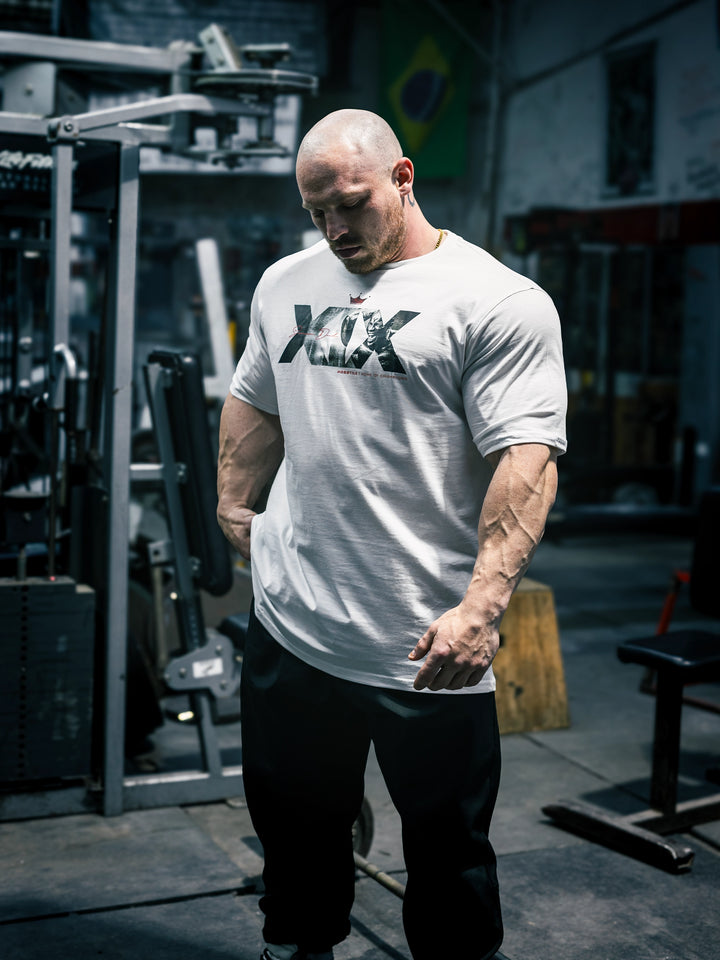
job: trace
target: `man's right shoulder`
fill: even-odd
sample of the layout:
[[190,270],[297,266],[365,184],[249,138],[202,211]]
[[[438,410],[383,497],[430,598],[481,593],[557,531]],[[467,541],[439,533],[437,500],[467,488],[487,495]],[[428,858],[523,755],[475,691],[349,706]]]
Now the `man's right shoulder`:
[[264,272],[260,282],[263,283],[268,282],[277,283],[283,280],[300,274],[329,253],[329,249],[325,241],[321,240],[316,244],[283,257],[271,264]]

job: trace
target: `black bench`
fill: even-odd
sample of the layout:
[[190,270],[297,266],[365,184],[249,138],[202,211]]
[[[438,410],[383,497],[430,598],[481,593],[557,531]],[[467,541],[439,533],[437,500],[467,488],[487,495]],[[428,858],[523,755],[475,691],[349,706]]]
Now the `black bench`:
[[[720,794],[678,804],[677,795],[680,749],[681,720],[685,685],[720,681],[720,631],[684,629],[622,642],[616,650],[621,662],[643,664],[654,674],[656,699],[650,792],[651,809],[628,817],[613,817],[602,809],[583,803],[565,801],[543,807],[543,812],[560,825],[620,851],[674,872],[690,869],[693,851],[684,844],[665,839],[662,835],[683,832],[698,824],[720,819]],[[717,588],[719,571],[717,543],[720,532],[720,489],[713,489],[704,495],[700,504],[690,579],[690,603],[702,616],[720,619],[720,592]]]
[[[617,654],[621,662],[642,664],[656,672],[656,701],[650,798],[651,806],[667,816],[677,813],[677,787],[679,764],[681,720],[684,686],[690,683],[720,681],[720,634],[697,630],[687,630],[625,642],[618,647]],[[720,807],[715,815],[720,816]]]

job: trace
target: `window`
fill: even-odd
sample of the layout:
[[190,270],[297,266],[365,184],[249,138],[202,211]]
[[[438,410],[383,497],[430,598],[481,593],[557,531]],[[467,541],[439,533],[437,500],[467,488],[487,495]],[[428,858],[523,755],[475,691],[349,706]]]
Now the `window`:
[[606,191],[609,196],[629,196],[651,192],[653,188],[655,133],[655,47],[653,43],[610,55],[606,61],[607,81],[607,124]]

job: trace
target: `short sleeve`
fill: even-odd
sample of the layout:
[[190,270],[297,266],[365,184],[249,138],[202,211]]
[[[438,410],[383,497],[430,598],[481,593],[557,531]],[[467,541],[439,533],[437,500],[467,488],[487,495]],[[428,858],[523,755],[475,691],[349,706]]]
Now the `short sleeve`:
[[483,456],[511,445],[521,443],[544,443],[564,453],[566,447],[565,425],[567,398],[559,319],[552,300],[539,288],[533,286],[513,293],[505,298],[487,315],[470,326],[467,336],[462,386],[464,408],[474,441]]
[[278,404],[274,376],[261,321],[261,294],[259,285],[251,304],[251,320],[247,344],[238,363],[230,385],[232,395],[267,413],[278,414]]

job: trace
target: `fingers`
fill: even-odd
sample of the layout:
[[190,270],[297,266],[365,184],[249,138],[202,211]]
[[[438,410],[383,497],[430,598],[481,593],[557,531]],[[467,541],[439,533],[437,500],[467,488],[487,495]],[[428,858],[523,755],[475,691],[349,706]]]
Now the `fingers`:
[[234,545],[238,552],[246,561],[250,561],[251,557],[250,542],[249,536],[241,538],[237,538],[233,541]]
[[225,517],[218,517],[219,524],[225,536],[233,547],[237,550],[244,559],[250,560],[250,532],[252,519],[253,515],[243,517],[239,520]]
[[468,670],[459,672],[442,687],[438,687],[435,689],[444,689],[457,690],[466,687],[471,687],[479,684],[486,672],[486,669],[476,669],[474,670]]
[[435,649],[430,655],[417,674],[413,684],[416,690],[428,689],[433,690],[445,689],[451,678],[450,674],[455,675],[457,670],[452,668],[450,664],[446,662],[445,656]]
[[481,681],[493,659],[497,644],[487,631],[471,631],[459,629],[457,611],[451,611],[434,622],[420,640],[408,657],[412,660],[425,659],[413,682],[414,689],[435,691],[446,690],[456,690],[477,685]]
[[445,659],[450,652],[449,650],[441,652],[438,644],[433,650],[433,644],[435,643],[438,631],[438,623],[434,622],[429,628],[409,655],[410,660],[418,660],[430,655],[419,671],[414,681],[413,685],[416,690],[428,689],[432,690],[444,688],[436,685],[448,679],[447,676],[440,680],[440,675],[443,669]]
[[482,679],[486,672],[486,668],[482,669],[461,669],[448,662],[434,664],[426,663],[415,678],[413,685],[416,690],[428,689],[434,692],[442,690],[459,690],[465,687],[476,686]]
[[423,658],[430,651],[436,631],[433,624],[421,638],[408,656],[410,660],[418,660]]
[[417,674],[413,684],[414,689],[419,691],[424,689],[435,690],[443,689],[441,675],[443,668],[443,664],[430,664],[426,663]]
[[236,525],[233,531],[235,545],[237,550],[245,560],[250,560],[251,548],[250,525],[250,521],[248,520]]
[[488,668],[483,668],[478,670],[474,670],[470,675],[466,681],[464,685],[469,687],[474,686],[480,683],[486,673]]

